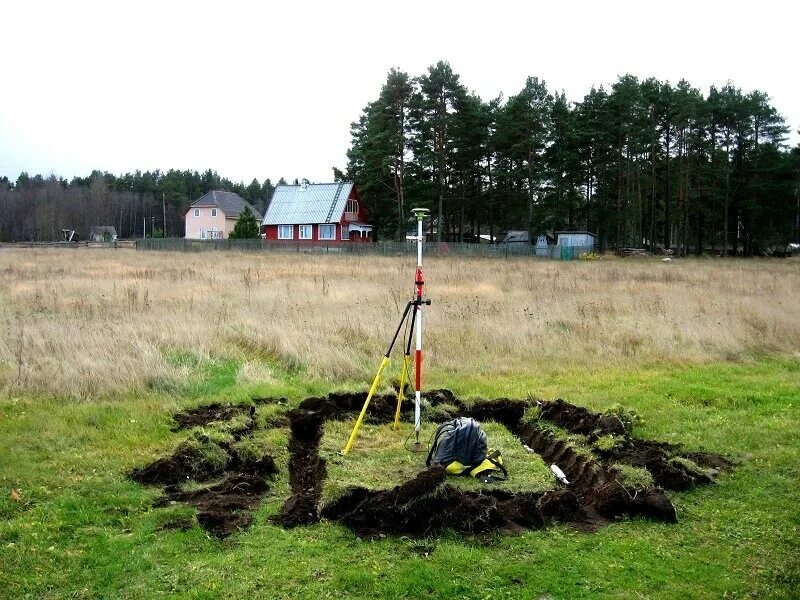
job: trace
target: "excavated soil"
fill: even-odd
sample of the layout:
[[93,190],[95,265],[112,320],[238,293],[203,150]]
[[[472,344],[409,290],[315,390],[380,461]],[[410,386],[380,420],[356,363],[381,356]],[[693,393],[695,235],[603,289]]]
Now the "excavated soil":
[[209,405],[202,406],[175,414],[172,418],[176,423],[172,431],[177,431],[197,426],[204,426],[215,421],[228,421],[241,414],[249,413],[254,415],[254,407],[250,405],[234,405],[217,403],[213,403]]
[[[693,486],[712,484],[714,475],[733,466],[727,458],[705,452],[684,452],[680,446],[635,438],[616,415],[596,413],[560,400],[550,402],[501,398],[464,403],[448,390],[434,390],[424,395],[429,405],[448,407],[436,413],[439,421],[458,414],[505,425],[530,450],[540,455],[547,464],[556,464],[564,471],[570,483],[545,492],[516,493],[487,487],[480,491],[468,491],[449,484],[442,467],[432,467],[390,490],[373,490],[354,486],[334,501],[322,506],[322,488],[327,475],[326,462],[318,453],[326,420],[352,419],[361,408],[367,393],[332,393],[326,396],[307,398],[298,407],[270,420],[266,427],[288,424],[290,430],[288,470],[291,494],[272,521],[284,527],[307,525],[323,519],[339,522],[365,538],[386,535],[430,536],[448,528],[468,535],[542,528],[550,523],[565,523],[590,531],[623,516],[639,516],[667,523],[677,522],[677,513],[665,490],[683,490]],[[246,464],[229,445],[220,444],[229,455],[226,466],[212,468],[181,445],[175,453],[130,473],[138,482],[164,485],[164,501],[184,502],[197,508],[199,524],[221,538],[250,524],[255,509],[269,489],[268,479],[278,470],[268,454],[255,464]],[[250,420],[232,434],[237,441],[255,430],[254,407],[214,405],[175,415],[180,428],[230,419],[249,411]],[[591,440],[610,434],[616,442],[609,450],[576,448],[554,434],[546,422]],[[367,415],[367,423],[391,423],[397,402],[394,394],[373,397]],[[624,485],[616,462],[649,470],[656,485],[645,488]],[[180,484],[187,480],[204,481],[222,477],[219,483],[197,490],[183,491]],[[530,423],[524,419],[527,408],[539,407],[539,419]],[[407,417],[412,411],[412,402],[404,401],[401,412]],[[267,398],[255,403],[275,401]]]
[[[175,415],[176,429],[206,425],[214,421],[228,421],[241,414],[248,414],[249,418],[239,427],[229,430],[230,441],[216,441],[200,436],[206,450],[196,444],[182,443],[173,454],[160,458],[145,466],[131,471],[128,476],[139,483],[163,486],[164,496],[156,501],[156,506],[163,506],[176,501],[196,507],[198,523],[209,532],[222,538],[249,526],[252,521],[252,511],[259,506],[263,497],[269,490],[268,481],[278,472],[273,457],[266,454],[255,460],[249,456],[243,456],[232,445],[253,432],[256,426],[254,407],[213,404]],[[213,484],[193,490],[184,490],[182,485],[191,482],[206,482],[213,479],[220,480]]]

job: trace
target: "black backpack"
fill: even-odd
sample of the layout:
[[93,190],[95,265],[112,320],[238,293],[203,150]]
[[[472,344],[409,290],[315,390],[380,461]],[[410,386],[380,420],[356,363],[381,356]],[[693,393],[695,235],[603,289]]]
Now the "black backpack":
[[426,462],[426,466],[443,465],[448,473],[456,475],[468,475],[478,478],[487,483],[496,480],[506,480],[507,472],[503,465],[502,457],[499,451],[488,449],[487,435],[478,422],[471,418],[460,417],[440,425],[437,429]]

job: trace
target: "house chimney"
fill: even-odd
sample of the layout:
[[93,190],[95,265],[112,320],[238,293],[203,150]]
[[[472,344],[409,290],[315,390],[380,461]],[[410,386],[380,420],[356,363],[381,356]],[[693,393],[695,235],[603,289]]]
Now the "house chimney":
[[307,178],[303,178],[301,179],[301,183],[300,185],[302,190],[305,190],[307,187],[309,183],[309,181]]

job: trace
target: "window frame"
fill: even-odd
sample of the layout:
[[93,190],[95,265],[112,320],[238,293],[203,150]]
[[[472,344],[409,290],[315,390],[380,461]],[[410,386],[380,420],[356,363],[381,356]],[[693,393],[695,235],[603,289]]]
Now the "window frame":
[[217,208],[212,208],[211,211],[211,215],[212,217],[216,217],[217,215]]
[[[346,205],[345,212],[349,214],[358,214],[359,207],[358,205],[358,201],[352,198],[347,200]],[[352,205],[356,209],[354,210],[349,210]]]
[[340,238],[342,240],[349,240],[349,225],[343,225],[339,228],[341,229]]
[[[318,224],[318,239],[324,241],[336,241],[336,224]],[[323,230],[327,231],[327,228],[331,228],[332,234],[327,237],[323,237]]]
[[199,217],[200,215],[200,208],[194,208],[194,217]]
[[[294,225],[278,225],[278,240],[290,240],[294,239]],[[283,236],[284,228],[290,228],[290,235],[287,237]]]
[[[313,240],[313,225],[309,224],[299,224],[298,227],[298,240]],[[308,228],[308,235],[306,236],[303,235],[304,228]]]
[[200,239],[205,240],[206,238],[206,230],[205,228],[201,228],[200,233]]

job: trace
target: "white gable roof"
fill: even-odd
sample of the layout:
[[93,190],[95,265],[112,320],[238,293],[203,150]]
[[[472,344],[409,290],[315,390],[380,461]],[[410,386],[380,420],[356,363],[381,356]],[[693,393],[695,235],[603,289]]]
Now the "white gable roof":
[[262,225],[337,223],[344,212],[346,202],[351,192],[353,186],[353,182],[337,182],[333,183],[298,185],[277,185],[263,220]]

